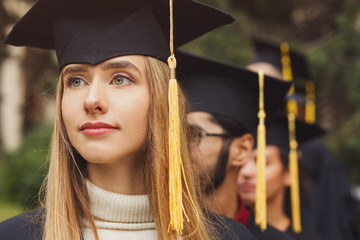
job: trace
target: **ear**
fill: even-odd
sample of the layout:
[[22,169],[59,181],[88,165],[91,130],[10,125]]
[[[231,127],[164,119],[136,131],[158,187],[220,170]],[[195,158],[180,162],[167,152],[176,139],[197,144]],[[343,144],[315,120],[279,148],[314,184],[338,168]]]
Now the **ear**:
[[244,163],[247,155],[253,150],[254,144],[254,140],[253,136],[249,133],[247,133],[239,137],[234,139],[230,147],[229,154],[229,164],[234,167],[239,167],[243,166]]
[[285,187],[290,187],[291,181],[290,171],[288,170],[287,169],[284,173],[283,183]]

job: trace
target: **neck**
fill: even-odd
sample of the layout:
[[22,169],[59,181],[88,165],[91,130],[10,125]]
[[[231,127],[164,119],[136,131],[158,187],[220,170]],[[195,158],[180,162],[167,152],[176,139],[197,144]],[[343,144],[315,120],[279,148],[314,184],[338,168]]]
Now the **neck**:
[[227,172],[224,181],[215,189],[207,195],[207,199],[213,208],[212,210],[218,213],[226,216],[230,218],[235,218],[239,210],[239,203],[237,194],[236,177],[237,176],[236,171],[231,172]]
[[284,201],[285,193],[284,191],[280,194],[279,194],[273,198],[267,200],[267,220],[270,225],[279,230],[285,232],[288,228],[290,224],[290,218],[285,214],[284,205]]
[[127,195],[138,195],[145,194],[144,179],[145,162],[145,158],[142,153],[135,157],[124,158],[112,163],[103,164],[93,163],[87,162],[87,170],[88,178],[92,183],[101,188],[108,191],[115,193],[119,193]]

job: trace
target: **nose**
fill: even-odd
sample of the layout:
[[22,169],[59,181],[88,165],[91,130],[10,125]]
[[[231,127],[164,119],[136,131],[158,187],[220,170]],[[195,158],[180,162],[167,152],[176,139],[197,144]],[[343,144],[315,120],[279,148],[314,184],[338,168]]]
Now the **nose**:
[[93,81],[91,85],[89,86],[89,90],[85,100],[84,102],[84,106],[83,106],[85,113],[90,114],[102,114],[107,112],[108,110],[108,100],[106,90],[106,86],[104,86],[100,83]]
[[247,159],[246,163],[244,165],[240,170],[239,175],[240,175],[244,178],[252,178],[256,176],[257,168],[256,164],[256,160],[253,158],[249,159]]

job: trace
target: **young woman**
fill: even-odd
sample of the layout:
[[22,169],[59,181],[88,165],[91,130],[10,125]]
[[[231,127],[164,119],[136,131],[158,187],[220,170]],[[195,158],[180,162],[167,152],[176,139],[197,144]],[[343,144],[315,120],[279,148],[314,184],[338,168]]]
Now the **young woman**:
[[[305,231],[299,234],[293,233],[291,225],[291,219],[287,214],[285,210],[286,199],[286,194],[290,185],[290,177],[288,161],[289,145],[288,123],[286,118],[276,118],[267,129],[266,140],[266,180],[267,214],[267,222],[275,228],[281,231],[290,233],[296,239],[318,239],[316,236]],[[253,209],[255,201],[256,171],[257,173],[256,159],[257,153],[256,149],[248,155],[248,159],[240,170],[238,176],[238,192],[245,205]],[[299,143],[303,142],[311,138],[322,134],[323,132],[320,128],[315,125],[311,125],[298,121],[296,123],[296,135]]]
[[[236,233],[235,224],[231,223],[230,231],[213,224],[215,217],[206,218],[202,210],[201,195],[194,177],[188,151],[184,96],[179,92],[181,145],[180,152],[182,158],[184,183],[182,203],[186,219],[179,234],[169,228],[169,183],[168,142],[168,111],[167,96],[169,77],[169,68],[165,63],[169,54],[168,35],[168,2],[148,1],[148,6],[140,1],[127,2],[108,0],[102,2],[94,1],[40,0],[16,25],[6,40],[7,44],[55,49],[59,61],[60,75],[57,91],[56,117],[52,141],[48,175],[44,185],[44,200],[40,209],[8,220],[0,224],[1,239],[69,239],[73,240],[88,239],[211,239],[220,237],[219,231],[224,239],[228,239]],[[217,10],[190,0],[182,0],[176,5],[178,44],[184,43],[218,26],[231,22],[233,18]],[[206,21],[210,17],[217,20],[212,23]],[[200,14],[203,18],[194,20]]]

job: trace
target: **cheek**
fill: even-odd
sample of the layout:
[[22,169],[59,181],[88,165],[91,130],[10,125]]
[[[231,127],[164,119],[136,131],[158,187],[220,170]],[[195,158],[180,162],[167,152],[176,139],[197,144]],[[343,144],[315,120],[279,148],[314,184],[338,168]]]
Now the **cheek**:
[[244,183],[245,182],[245,178],[241,171],[239,171],[239,173],[237,177],[237,184],[239,185]]
[[280,167],[282,166],[273,166],[269,165],[271,166],[267,166],[266,173],[266,178],[267,190],[268,196],[273,194],[283,189],[283,183],[284,173],[282,168]]
[[190,152],[190,156],[193,161],[195,170],[198,174],[203,175],[204,173],[209,174],[207,157],[203,155],[201,150],[200,146],[195,146],[197,147],[191,147]]
[[118,107],[117,112],[120,118],[124,119],[126,121],[125,124],[132,126],[141,125],[137,127],[141,127],[144,123],[147,123],[149,119],[148,119],[150,103],[150,99],[146,96],[141,96],[143,97],[132,98],[128,101],[128,105]]
[[75,113],[79,113],[82,111],[81,96],[76,97],[72,94],[63,94],[61,106],[62,116],[66,128],[70,135],[71,133],[71,128],[75,126],[76,120],[81,115],[79,114],[73,114]]
[[130,134],[134,134],[136,136],[147,136],[149,123],[150,96],[148,89],[144,89],[136,94],[128,95],[122,97],[120,101],[117,101],[118,103],[115,111],[118,119],[122,119],[121,121],[124,126],[124,131]]
[[280,165],[276,164],[271,164],[267,166],[266,167],[266,178],[267,182],[272,183],[280,182],[279,181],[283,175],[283,170]]
[[218,161],[222,146],[222,142],[220,139],[210,138],[205,138],[201,140],[201,141],[198,148],[198,157],[202,163],[208,174],[210,174],[213,172]]

